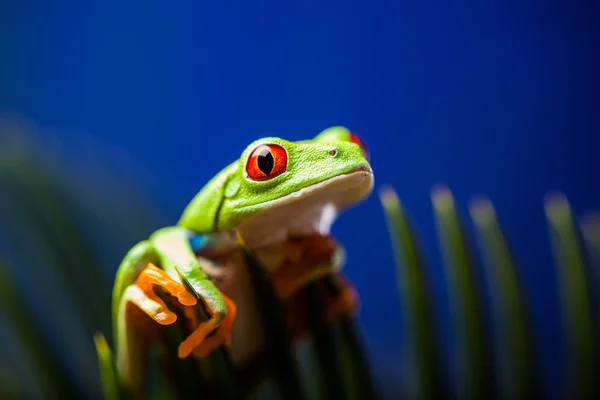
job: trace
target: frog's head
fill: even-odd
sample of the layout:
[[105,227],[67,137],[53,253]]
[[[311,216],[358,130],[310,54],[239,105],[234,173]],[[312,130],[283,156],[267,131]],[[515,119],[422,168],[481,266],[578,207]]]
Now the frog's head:
[[247,242],[249,237],[272,240],[285,236],[315,233],[328,234],[331,225],[340,211],[363,200],[371,192],[373,185],[373,175],[368,159],[366,147],[357,135],[342,127],[333,127],[322,132],[312,140],[293,142],[274,137],[260,139],[250,144],[243,152],[239,160],[225,169],[204,187],[184,212],[179,224],[193,231],[204,232],[239,230]]

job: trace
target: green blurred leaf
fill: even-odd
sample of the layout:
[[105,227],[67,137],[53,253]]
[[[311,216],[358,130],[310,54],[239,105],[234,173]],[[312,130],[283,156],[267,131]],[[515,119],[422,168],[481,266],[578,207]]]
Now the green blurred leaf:
[[310,282],[303,290],[307,296],[307,305],[311,338],[313,342],[319,363],[318,370],[320,373],[314,375],[319,382],[320,395],[319,398],[324,399],[329,399],[337,397],[346,399],[350,397],[346,390],[342,376],[342,369],[338,367],[340,363],[339,354],[335,341],[334,334],[331,326],[325,322],[324,315],[325,306],[317,288],[318,282]]
[[470,209],[472,218],[477,228],[485,262],[491,294],[496,322],[496,336],[500,344],[497,348],[497,355],[502,361],[501,373],[504,377],[503,386],[504,397],[512,399],[524,399],[539,398],[542,394],[539,387],[538,366],[536,360],[528,310],[522,291],[522,286],[517,273],[517,268],[504,233],[499,225],[493,205],[485,198],[480,198],[472,202]]
[[[596,299],[600,301],[600,212],[591,212],[586,215],[582,221],[581,226],[582,233],[584,238],[590,262],[592,269],[591,274],[594,275],[596,286],[596,295],[599,297]],[[600,306],[596,308],[600,310]],[[600,323],[600,315],[598,319]]]
[[449,287],[450,298],[459,351],[459,361],[463,362],[460,366],[459,396],[463,398],[494,398],[495,394],[494,383],[494,377],[491,361],[490,340],[483,317],[483,299],[481,295],[481,290],[476,281],[474,261],[471,254],[465,231],[457,212],[452,195],[446,187],[439,187],[434,190],[432,195],[438,231]]
[[[585,243],[590,266],[589,272],[592,290],[592,296],[594,300],[595,322],[596,332],[600,332],[600,212],[589,212],[583,219],[581,223],[581,228]],[[600,345],[596,340],[596,350],[598,353],[595,360],[600,360]]]
[[600,383],[598,379],[600,375],[596,358],[598,344],[593,331],[591,307],[585,261],[576,224],[574,223],[569,203],[562,194],[554,194],[545,200],[545,209],[550,231],[559,277],[559,287],[562,303],[563,324],[566,340],[566,361],[568,385],[567,389],[568,397],[573,398],[598,398],[600,394]]
[[[335,324],[337,327],[337,351],[341,354],[338,358],[344,378],[344,383],[349,399],[376,399],[380,397],[374,385],[372,378],[369,364],[361,340],[358,327],[351,316],[343,316]],[[331,296],[336,297],[340,295],[341,289],[339,281],[333,276],[328,276],[323,279],[325,285]]]
[[68,377],[69,373],[63,368],[63,363],[52,351],[52,347],[37,320],[32,318],[35,314],[31,312],[29,302],[21,297],[16,284],[12,279],[9,273],[7,264],[0,259],[0,303],[8,318],[11,329],[15,332],[28,356],[32,361],[37,382],[44,388],[49,397],[58,399],[66,397],[75,398],[82,395],[74,384]]
[[[104,306],[109,302],[110,285],[97,258],[69,213],[60,198],[60,193],[62,182],[43,165],[33,166],[24,163],[2,171],[0,185],[9,189],[27,211],[29,223],[39,235],[39,241],[51,248],[47,252],[49,259],[55,258],[56,262],[47,264],[55,267],[54,272],[61,280],[65,290],[71,293],[73,305],[80,308],[80,314],[85,321],[88,329],[105,330],[110,327],[110,316],[106,314]],[[95,285],[85,285],[92,280]]]
[[412,397],[427,398],[438,398],[450,392],[443,375],[443,361],[440,352],[438,339],[435,335],[438,331],[433,308],[433,299],[429,289],[422,255],[411,223],[400,201],[392,188],[384,187],[380,192],[381,201],[384,208],[396,263],[398,290],[401,300],[403,318],[404,334],[403,350],[406,362],[405,368],[411,371],[405,381],[412,381],[406,384],[415,387],[410,390]]
[[105,398],[107,400],[118,400],[120,397],[120,386],[116,374],[115,365],[111,351],[102,333],[98,333],[94,336],[94,340],[97,352],[99,363],[99,367]]

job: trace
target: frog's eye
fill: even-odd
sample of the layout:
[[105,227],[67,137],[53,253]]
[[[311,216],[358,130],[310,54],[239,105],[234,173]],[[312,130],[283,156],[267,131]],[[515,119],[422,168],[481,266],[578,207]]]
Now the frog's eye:
[[357,134],[353,132],[351,132],[350,137],[350,142],[357,144],[361,149],[365,158],[365,159],[369,160],[369,156],[370,156],[368,148],[365,141],[363,141],[361,137]]
[[257,181],[270,179],[285,172],[288,159],[287,154],[284,148],[275,144],[263,144],[253,150],[250,155],[247,163],[246,170],[250,178]]

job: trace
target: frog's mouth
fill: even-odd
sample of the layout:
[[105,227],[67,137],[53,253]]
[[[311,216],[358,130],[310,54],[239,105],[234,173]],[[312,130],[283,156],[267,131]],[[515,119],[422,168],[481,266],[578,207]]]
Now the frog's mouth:
[[249,245],[258,246],[284,241],[289,237],[315,234],[328,235],[332,225],[340,211],[365,199],[372,191],[374,180],[371,168],[365,164],[348,172],[331,177],[298,190],[280,198],[262,203],[262,210],[247,219],[236,228]]

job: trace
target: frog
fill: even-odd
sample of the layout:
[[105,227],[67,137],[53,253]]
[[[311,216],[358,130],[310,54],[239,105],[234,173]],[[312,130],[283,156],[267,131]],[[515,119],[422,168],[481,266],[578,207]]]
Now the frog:
[[[328,237],[333,223],[341,212],[365,200],[373,190],[374,177],[366,144],[360,136],[343,126],[335,126],[326,129],[309,140],[290,141],[277,137],[266,137],[253,141],[242,152],[240,157],[217,173],[191,200],[175,225],[158,229],[147,238],[133,246],[126,254],[116,272],[112,301],[113,336],[116,349],[116,370],[122,385],[133,387],[142,379],[134,364],[143,342],[132,330],[131,313],[144,314],[156,325],[163,326],[174,324],[178,317],[165,303],[157,290],[167,294],[187,310],[203,305],[208,315],[178,346],[178,357],[182,359],[191,356],[205,357],[217,348],[232,341],[231,333],[237,313],[236,303],[209,276],[210,267],[199,253],[223,254],[242,246],[267,252],[272,248],[280,248],[294,238],[311,236]],[[282,287],[297,288],[315,272],[309,269],[289,274]]]

